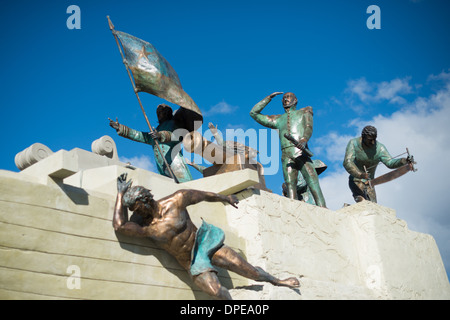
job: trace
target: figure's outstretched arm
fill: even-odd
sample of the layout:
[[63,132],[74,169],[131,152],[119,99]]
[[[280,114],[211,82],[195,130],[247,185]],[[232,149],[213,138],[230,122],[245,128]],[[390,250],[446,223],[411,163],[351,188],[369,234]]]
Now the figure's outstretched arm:
[[185,158],[186,163],[191,166],[197,170],[201,173],[203,173],[203,171],[208,167],[200,165],[190,161],[189,159]]
[[230,195],[226,196],[215,193],[189,189],[185,189],[175,192],[180,198],[180,204],[185,207],[204,201],[211,202],[225,202],[231,205],[236,208],[239,201],[235,195]]
[[130,186],[133,181],[126,182],[127,176],[126,172],[118,177],[117,182],[118,193],[117,194],[113,217],[113,226],[115,231],[131,236],[139,236],[143,237],[146,236],[145,231],[141,226],[133,222],[128,221],[128,211],[127,207],[123,204],[123,196]]
[[150,133],[150,137],[154,140],[158,140],[163,143],[168,142],[179,142],[181,141],[174,136],[173,136],[171,132],[166,130],[160,131],[158,131],[154,129],[153,132]]
[[408,163],[408,162],[407,158],[392,158],[392,157],[384,145],[380,145],[380,158],[381,162],[385,164],[389,169],[395,169],[400,167]]
[[208,125],[209,128],[215,139],[217,144],[220,146],[225,146],[223,139],[219,134],[216,126],[215,126],[210,122]]
[[[148,144],[153,145],[154,143],[154,138],[151,133],[147,132],[142,132],[131,128],[119,123],[117,119],[114,121],[108,118],[110,122],[109,125],[116,130],[116,131],[118,135],[129,139],[134,141]],[[156,133],[155,136],[157,135]]]
[[275,92],[273,93],[262,100],[255,105],[250,112],[250,116],[256,121],[262,125],[271,128],[276,128],[276,120],[278,119],[279,115],[275,115],[271,116],[263,115],[260,113],[267,105],[272,99],[274,97],[277,95],[282,94],[282,92]]

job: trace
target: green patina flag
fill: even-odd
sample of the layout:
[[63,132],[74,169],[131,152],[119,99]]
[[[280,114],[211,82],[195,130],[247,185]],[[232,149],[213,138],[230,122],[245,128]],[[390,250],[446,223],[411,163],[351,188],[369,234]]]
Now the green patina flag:
[[140,92],[146,92],[162,98],[183,108],[184,116],[188,115],[195,120],[202,120],[202,115],[200,110],[196,104],[188,94],[182,88],[178,75],[168,62],[156,49],[152,44],[126,33],[119,31],[114,31],[123,48],[126,62],[130,71],[132,72],[136,88]]

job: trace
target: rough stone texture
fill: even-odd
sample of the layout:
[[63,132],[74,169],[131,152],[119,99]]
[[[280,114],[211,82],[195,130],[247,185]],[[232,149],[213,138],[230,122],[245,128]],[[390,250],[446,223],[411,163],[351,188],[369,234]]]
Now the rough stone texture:
[[[19,173],[0,170],[0,299],[210,299],[193,285],[192,281],[172,257],[149,240],[130,238],[115,234],[112,225],[112,213],[115,200],[117,176],[124,172],[137,184],[150,188],[157,199],[183,188],[192,188],[226,194],[237,193],[240,200],[239,209],[219,203],[201,203],[188,208],[195,224],[200,225],[201,218],[224,229],[227,243],[254,264],[260,266],[277,277],[301,276],[301,289],[293,290],[247,280],[231,272],[220,271],[219,276],[222,283],[229,288],[234,299],[450,299],[450,285],[437,247],[432,236],[408,230],[406,222],[396,218],[394,210],[368,202],[364,202],[334,211],[321,208],[249,187],[259,182],[257,173],[249,169],[210,177],[176,185],[171,179],[140,169],[134,169],[118,161],[80,149],[68,151],[61,150],[32,165]],[[73,265],[80,269],[80,289],[70,289],[69,281],[74,281]]]
[[236,229],[239,236],[247,240],[246,253],[250,261],[268,270],[279,277],[304,275],[301,279],[301,288],[297,291],[269,286],[265,286],[253,291],[233,290],[233,296],[237,298],[266,299],[450,299],[450,285],[434,238],[429,235],[408,230],[406,222],[396,218],[394,210],[366,201],[343,208],[335,212],[258,190],[248,190],[240,194],[241,199],[239,212],[227,209],[229,224]]

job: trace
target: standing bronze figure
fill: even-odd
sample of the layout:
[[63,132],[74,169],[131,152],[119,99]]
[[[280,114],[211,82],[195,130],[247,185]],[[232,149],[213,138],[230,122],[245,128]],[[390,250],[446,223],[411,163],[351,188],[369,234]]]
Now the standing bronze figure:
[[[186,208],[191,205],[204,201],[211,202],[225,202],[237,208],[238,201],[236,195],[225,196],[214,193],[195,190],[180,190],[168,196],[156,201],[150,191],[140,186],[131,187],[131,181],[127,182],[127,174],[122,174],[117,181],[118,190],[113,219],[113,226],[116,231],[130,236],[147,237],[152,239],[175,258],[180,264],[192,277],[194,282],[201,290],[218,299],[232,299],[228,289],[221,285],[217,276],[215,266],[226,269],[253,280],[270,282],[275,285],[295,288],[299,286],[299,281],[293,277],[281,280],[274,277],[258,267],[252,266],[236,252],[224,244],[224,232],[220,229],[204,222],[199,229],[192,222]],[[140,223],[128,220],[128,208],[141,219]]]
[[264,126],[274,129],[278,129],[281,145],[282,152],[281,159],[284,178],[287,188],[287,196],[292,199],[298,199],[297,192],[298,172],[300,171],[307,184],[317,206],[326,207],[325,200],[320,187],[318,175],[311,159],[312,154],[308,148],[308,142],[312,135],[313,129],[313,111],[311,106],[296,110],[298,100],[294,94],[289,92],[284,94],[282,101],[285,113],[280,115],[267,116],[260,113],[275,96],[282,94],[282,92],[275,92],[268,96],[253,107],[250,113],[251,117]]
[[[365,126],[362,131],[361,137],[350,140],[347,146],[343,166],[349,174],[349,187],[356,202],[367,200],[377,203],[377,199],[374,185],[389,181],[378,181],[374,180],[376,168],[380,162],[381,162],[391,169],[399,168],[405,166],[396,174],[392,175],[392,179],[411,170],[414,170],[413,165],[414,161],[412,157],[402,158],[392,158],[385,146],[377,140],[377,129],[372,126]],[[373,181],[373,184],[369,183]]]

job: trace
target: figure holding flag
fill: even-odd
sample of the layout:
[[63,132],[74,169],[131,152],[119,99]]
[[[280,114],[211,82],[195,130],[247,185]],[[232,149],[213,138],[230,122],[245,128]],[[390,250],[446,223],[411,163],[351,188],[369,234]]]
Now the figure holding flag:
[[[127,138],[131,140],[151,145],[153,147],[155,159],[157,164],[158,172],[162,175],[170,177],[169,168],[167,168],[164,159],[166,160],[176,178],[180,183],[192,180],[192,176],[181,152],[181,146],[179,145],[179,141],[172,141],[171,138],[172,134],[178,127],[173,118],[172,108],[169,106],[164,104],[160,104],[156,111],[159,124],[157,128],[152,132],[142,132],[131,128],[110,119],[110,126],[115,129],[120,136]],[[155,141],[159,141],[162,154],[158,150],[155,145]],[[180,150],[176,151],[178,147]]]
[[[177,129],[184,129],[188,132],[194,131],[201,126],[203,118],[199,108],[192,99],[182,88],[179,78],[175,71],[163,56],[149,43],[124,32],[115,30],[111,20],[107,17],[112,32],[125,65],[136,96],[149,128],[151,132],[145,133],[132,129],[110,120],[110,124],[120,135],[133,140],[150,144],[154,147],[155,157],[158,164],[158,169],[161,174],[170,176],[177,182],[190,181],[192,177],[183,157],[177,152],[172,152],[174,147],[180,141],[171,141],[170,134]],[[172,116],[171,107],[163,105],[168,108],[160,108],[164,118],[158,116],[159,124],[158,129],[166,133],[155,132],[150,124],[138,93],[147,92],[180,106],[176,113]],[[170,108],[170,117],[168,112],[161,110]],[[165,143],[160,147],[159,139]],[[173,168],[177,171],[175,175]]]

